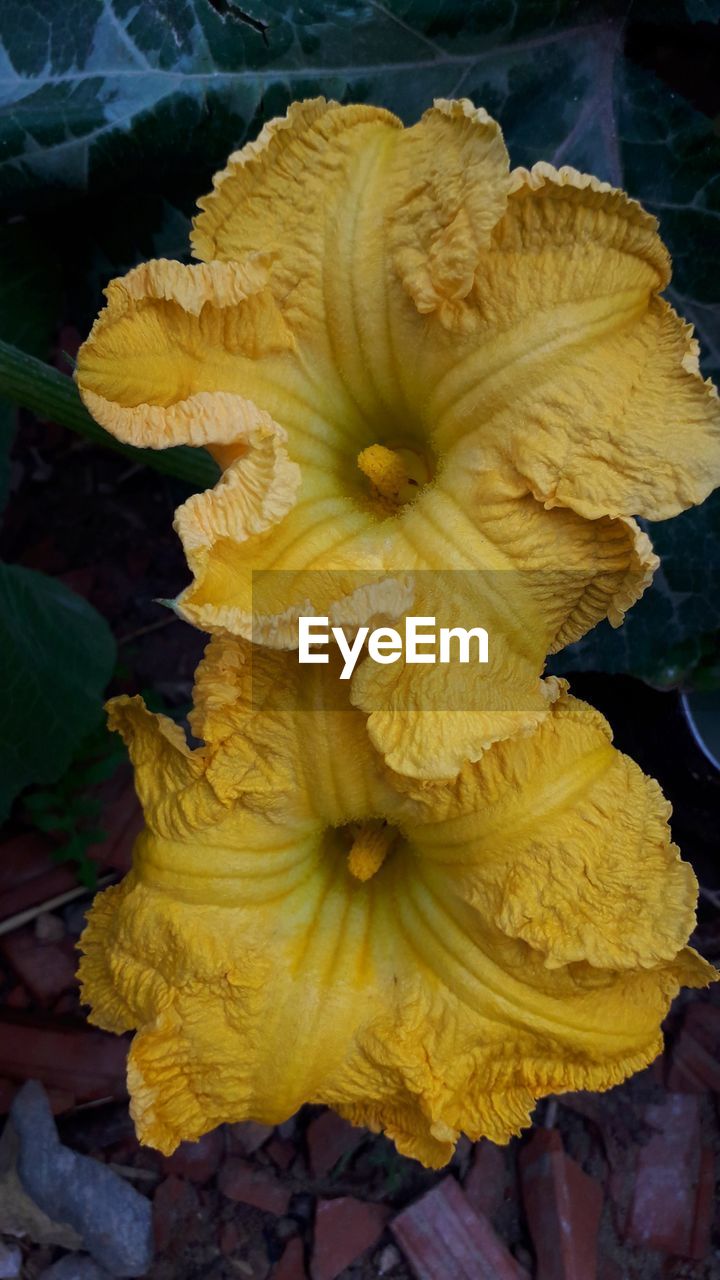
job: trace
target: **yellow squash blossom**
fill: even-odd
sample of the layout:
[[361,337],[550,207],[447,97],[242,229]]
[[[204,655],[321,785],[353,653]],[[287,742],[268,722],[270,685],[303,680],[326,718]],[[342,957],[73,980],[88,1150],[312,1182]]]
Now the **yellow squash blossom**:
[[139,1138],[167,1153],[225,1121],[281,1122],[305,1102],[329,1104],[353,1122],[384,1130],[403,1152],[436,1167],[448,1161],[460,1132],[504,1142],[526,1124],[536,1097],[565,1090],[607,1088],[652,1060],[661,1046],[660,1024],[679,985],[703,986],[714,972],[686,943],[694,921],[696,881],[669,838],[667,805],[657,785],[611,745],[609,727],[597,712],[563,693],[534,734],[497,744],[450,783],[419,783],[391,772],[370,745],[362,712],[337,705],[337,672],[299,669],[293,655],[217,637],[199,669],[191,728],[205,744],[190,750],[178,725],[148,712],[139,698],[111,702],[111,723],[129,742],[147,825],[137,842],[131,875],[96,898],[82,940],[81,981],[94,1023],[118,1033],[135,1028],[127,1075]]
[[[175,520],[195,579],[176,604],[186,618],[209,631],[224,630],[279,647],[294,645],[299,612],[367,618],[381,610],[370,587],[415,571],[412,611],[423,616],[446,610],[437,622],[455,626],[459,609],[498,638],[503,659],[486,706],[458,706],[437,672],[364,664],[354,679],[354,700],[368,713],[371,738],[393,768],[418,777],[448,777],[496,740],[540,722],[557,690],[539,682],[546,654],[577,638],[606,615],[616,624],[647,584],[656,561],[632,517],[666,518],[703,499],[720,480],[720,430],[717,398],[700,376],[693,332],[659,296],[669,280],[669,261],[654,219],[622,192],[566,166],[511,170],[498,124],[468,101],[438,101],[412,129],[381,108],[313,100],[295,104],[227,162],[194,225],[194,266],[161,260],[143,264],[107,287],[107,304],[78,356],[77,380],[84,402],[100,423],[123,440],[152,448],[187,443],[208,447],[224,470],[217,486],[182,505]],[[430,767],[417,743],[443,726],[447,745]],[[461,599],[440,573],[481,570]]]

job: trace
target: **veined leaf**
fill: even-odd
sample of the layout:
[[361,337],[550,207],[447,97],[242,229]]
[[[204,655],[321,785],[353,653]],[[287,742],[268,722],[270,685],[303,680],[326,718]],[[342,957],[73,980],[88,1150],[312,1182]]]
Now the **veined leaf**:
[[[676,264],[676,300],[706,336],[706,346],[720,363],[717,298],[720,141],[711,121],[624,57],[625,17],[608,17],[609,6],[566,0],[548,4],[466,4],[464,0],[351,0],[345,4],[311,0],[241,5],[233,0],[78,0],[59,6],[51,0],[25,0],[20,23],[16,6],[4,0],[0,7],[4,59],[0,70],[0,201],[5,208],[26,208],[49,196],[132,192],[142,224],[147,197],[184,183],[185,193],[200,195],[226,156],[294,98],[318,94],[384,104],[412,123],[435,96],[465,95],[486,106],[502,123],[515,164],[529,164],[540,158],[578,166],[626,188],[659,215]],[[693,1],[691,19],[720,18],[715,0]],[[663,17],[690,22],[681,4],[662,6]]]

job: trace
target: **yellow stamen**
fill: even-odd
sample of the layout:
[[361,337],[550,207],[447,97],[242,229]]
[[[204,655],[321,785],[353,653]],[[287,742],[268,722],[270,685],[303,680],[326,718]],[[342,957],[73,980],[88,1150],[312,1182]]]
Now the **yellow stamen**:
[[395,839],[397,833],[395,829],[384,822],[367,822],[358,827],[354,833],[353,843],[348,856],[348,867],[352,875],[361,881],[369,880],[381,867]]
[[356,459],[358,467],[371,483],[376,502],[386,512],[392,513],[404,504],[412,502],[418,495],[421,488],[432,479],[432,467],[426,455],[413,448],[399,446],[391,448],[377,443],[362,450]]
[[393,502],[401,502],[401,490],[408,484],[411,478],[408,469],[399,453],[380,444],[374,444],[361,451],[356,460],[359,468],[382,497]]

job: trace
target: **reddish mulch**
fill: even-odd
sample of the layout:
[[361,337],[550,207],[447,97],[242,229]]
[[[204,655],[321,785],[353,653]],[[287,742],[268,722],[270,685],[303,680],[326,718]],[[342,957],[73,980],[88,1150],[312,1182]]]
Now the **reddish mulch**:
[[[711,1280],[720,1277],[720,1227],[714,1207],[719,1138],[720,1050],[720,988],[680,996],[667,1023],[665,1053],[651,1068],[605,1095],[568,1095],[538,1106],[535,1128],[503,1149],[462,1141],[450,1168],[434,1174],[399,1156],[387,1140],[349,1126],[328,1111],[309,1107],[276,1129],[251,1124],[225,1126],[169,1159],[138,1145],[128,1113],[124,1076],[125,1042],[86,1025],[73,976],[73,950],[89,900],[89,894],[46,911],[0,938],[0,1110],[5,1113],[20,1082],[39,1078],[48,1090],[64,1143],[112,1165],[153,1201],[157,1254],[151,1280],[327,1280],[383,1276],[441,1280]],[[74,440],[59,428],[26,422],[15,453],[15,484],[0,543],[3,557],[63,577],[105,614],[120,641],[122,663],[111,692],[153,689],[173,708],[187,705],[193,672],[206,640],[153,601],[181,589],[188,575],[171,525],[173,509],[185,495],[176,483]],[[675,699],[638,688],[627,707],[630,682],[574,680],[580,692],[615,707],[634,754],[654,772],[658,718],[667,728],[666,774],[684,852],[711,890],[712,813],[718,782],[687,756],[690,748],[677,738]],[[76,887],[73,870],[52,860],[53,841],[33,830],[20,802],[0,842],[0,922]],[[100,788],[107,839],[92,851],[101,875],[118,876],[127,868],[139,817],[128,770],[124,768]],[[707,899],[695,943],[710,960],[720,958],[720,911]],[[34,1280],[61,1252],[22,1241],[24,1278]]]

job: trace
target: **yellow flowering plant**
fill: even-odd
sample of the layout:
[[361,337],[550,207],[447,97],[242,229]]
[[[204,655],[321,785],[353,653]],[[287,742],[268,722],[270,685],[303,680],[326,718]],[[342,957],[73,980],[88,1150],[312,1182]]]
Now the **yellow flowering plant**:
[[[193,580],[175,604],[185,619],[215,634],[196,677],[192,750],[178,726],[124,697],[110,703],[110,719],[129,744],[146,821],[128,878],[96,899],[82,942],[81,978],[93,1021],[116,1032],[135,1028],[128,1075],[138,1134],[165,1152],[227,1120],[281,1121],[304,1102],[328,1103],[352,1120],[389,1133],[400,1150],[434,1166],[447,1162],[460,1132],[504,1142],[526,1122],[537,1097],[568,1089],[609,1087],[655,1057],[661,1021],[679,985],[703,986],[715,972],[689,947],[697,885],[669,838],[669,807],[655,784],[613,747],[606,721],[543,672],[546,658],[606,617],[618,626],[658,563],[635,517],[664,519],[703,499],[720,479],[720,417],[715,389],[701,378],[693,333],[662,298],[670,267],[653,218],[622,192],[570,168],[511,169],[498,125],[467,101],[440,101],[407,131],[387,110],[315,100],[296,104],[227,163],[194,226],[195,265],[148,262],[107,287],[107,304],[78,356],[77,386],[99,424],[135,446],[205,445],[223,470],[215,489],[191,497],[175,515]],[[310,611],[347,626],[428,613],[452,627],[461,607],[488,627],[497,651],[482,704],[468,667],[376,666],[368,656],[343,685],[336,653],[322,669],[297,663],[297,620]]]
[[146,821],[129,877],[96,898],[82,942],[81,982],[93,1022],[116,1033],[136,1029],[127,1072],[139,1138],[166,1152],[225,1121],[281,1122],[305,1102],[328,1103],[353,1122],[384,1130],[403,1152],[435,1167],[448,1161],[460,1132],[504,1142],[527,1122],[536,1097],[563,1090],[607,1088],[654,1059],[661,1045],[659,1025],[679,985],[704,986],[714,970],[685,944],[693,925],[696,883],[669,837],[669,807],[655,782],[612,746],[608,725],[596,711],[563,693],[534,734],[497,744],[448,783],[419,783],[390,771],[369,743],[363,712],[337,703],[337,667],[301,669],[293,656],[230,638],[213,639],[197,674],[192,731],[204,744],[191,750],[176,723],[147,711],[139,698],[115,698],[109,721],[128,741]]
[[[374,743],[395,769],[420,777],[448,777],[496,741],[540,722],[556,692],[539,681],[547,654],[578,638],[605,615],[616,625],[647,584],[657,561],[632,517],[663,519],[704,498],[720,478],[720,420],[717,397],[700,376],[692,331],[658,295],[669,280],[669,261],[654,220],[622,192],[577,171],[543,164],[512,171],[498,124],[467,101],[440,101],[410,130],[386,110],[316,100],[297,103],[227,162],[196,220],[192,243],[199,265],[149,261],[107,287],[107,304],[78,356],[77,382],[85,403],[101,425],[126,442],[156,448],[184,443],[207,446],[224,469],[220,482],[180,507],[175,521],[195,580],[176,603],[183,616],[207,630],[230,631],[280,648],[294,645],[300,612],[357,616],[356,572],[382,581],[398,573],[470,570],[494,572],[493,594],[479,576],[474,597],[427,599],[431,586],[418,586],[412,608],[451,625],[461,603],[501,636],[504,671],[495,675],[496,704],[488,711],[454,703],[436,676],[399,664],[389,672],[364,662],[352,682]],[[444,750],[423,751],[425,734],[444,739]],[[377,605],[372,594],[361,599],[369,617]]]

